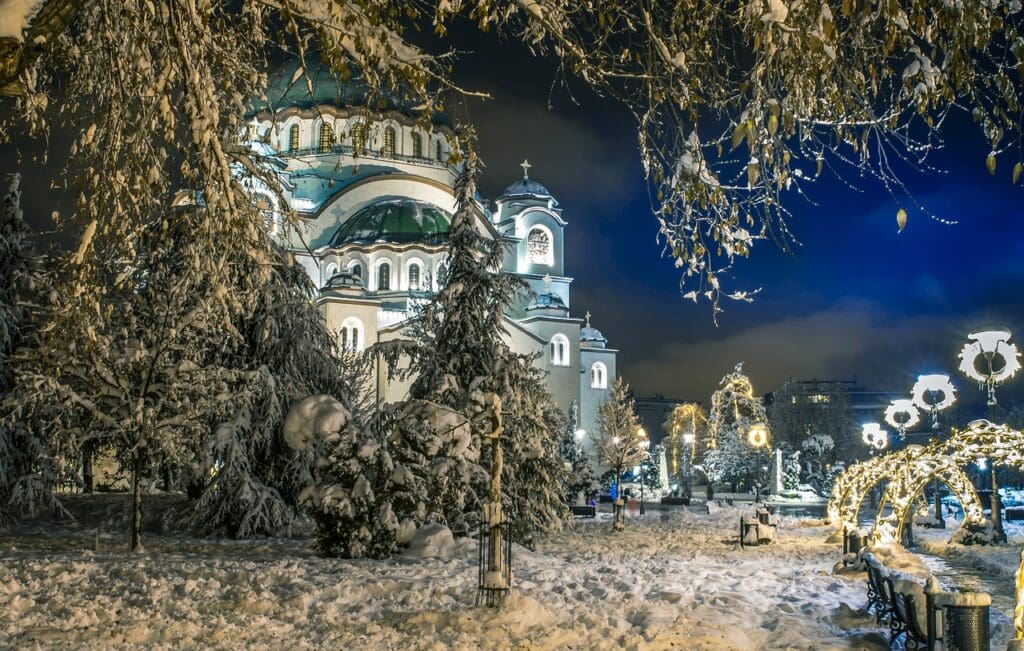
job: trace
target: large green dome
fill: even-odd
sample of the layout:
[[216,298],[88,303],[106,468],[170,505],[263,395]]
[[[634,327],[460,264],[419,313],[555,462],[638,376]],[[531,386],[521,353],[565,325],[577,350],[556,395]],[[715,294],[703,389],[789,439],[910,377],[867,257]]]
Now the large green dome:
[[[319,105],[330,105],[340,107],[365,108],[368,102],[368,86],[358,73],[345,80],[339,79],[335,73],[313,53],[307,56],[305,72],[297,74],[299,63],[297,58],[283,64],[269,75],[265,101],[252,101],[249,105],[249,113],[254,114],[265,110],[280,111],[290,107],[309,109]],[[412,99],[401,88],[376,99],[374,106],[367,107],[372,111],[394,111],[416,118],[418,113]],[[450,118],[441,112],[431,116],[431,122],[451,127]],[[307,76],[312,86],[312,95],[307,84]]]
[[331,240],[331,246],[340,246],[353,243],[366,244],[382,242],[400,244],[416,243],[433,244],[443,244],[446,240],[452,218],[451,214],[431,204],[409,199],[392,199],[375,202],[360,209],[341,225]]

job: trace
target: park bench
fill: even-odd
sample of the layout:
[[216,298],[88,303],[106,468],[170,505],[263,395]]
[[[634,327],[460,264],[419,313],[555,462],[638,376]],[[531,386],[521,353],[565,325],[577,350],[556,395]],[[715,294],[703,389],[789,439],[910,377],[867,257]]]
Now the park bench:
[[596,518],[596,507],[588,505],[574,505],[570,507],[572,515],[576,517],[589,518]]
[[[869,552],[861,556],[867,568],[868,584],[868,612],[874,612],[879,623],[886,621],[890,630],[890,648],[931,650],[937,648],[960,649],[967,651],[979,651],[989,648],[989,616],[990,596],[984,593],[942,592],[933,576],[923,586],[908,575],[888,569]],[[938,647],[940,641],[947,646]]]

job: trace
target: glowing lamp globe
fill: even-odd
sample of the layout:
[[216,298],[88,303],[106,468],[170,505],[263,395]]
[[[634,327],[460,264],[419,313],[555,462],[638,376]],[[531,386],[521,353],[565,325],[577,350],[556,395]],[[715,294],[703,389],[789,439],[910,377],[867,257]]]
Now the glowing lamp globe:
[[887,424],[901,432],[908,428],[912,428],[920,423],[920,412],[911,399],[896,399],[891,401],[890,405],[886,409],[884,415],[884,419]]
[[582,441],[586,434],[586,431],[583,429],[577,429],[574,433],[575,437],[577,441]]
[[862,427],[862,439],[865,444],[873,447],[879,450],[885,449],[888,444],[888,433],[882,429],[879,423],[865,423]]
[[960,363],[959,370],[967,376],[977,381],[980,387],[987,387],[989,405],[996,405],[994,390],[996,386],[1013,377],[1021,367],[1020,354],[1015,344],[1009,343],[1010,331],[1005,329],[994,330],[971,333],[967,336],[971,341],[965,344],[960,354]]
[[[944,374],[930,374],[928,375],[920,375],[912,390],[912,403],[920,409],[928,411],[942,411],[952,406],[956,400],[956,390],[950,380],[949,376]],[[941,394],[941,399],[937,397],[937,394]]]
[[748,443],[753,447],[757,448],[766,446],[768,443],[768,438],[769,434],[767,426],[763,423],[757,423],[750,426],[748,433]]

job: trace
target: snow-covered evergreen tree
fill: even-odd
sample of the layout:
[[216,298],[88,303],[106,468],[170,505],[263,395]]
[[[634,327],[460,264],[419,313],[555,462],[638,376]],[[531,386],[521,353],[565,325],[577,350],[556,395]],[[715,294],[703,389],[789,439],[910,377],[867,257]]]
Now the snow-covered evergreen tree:
[[783,488],[787,491],[796,491],[800,483],[801,466],[800,461],[801,452],[797,451],[792,453],[785,459],[783,473]]
[[753,388],[748,377],[742,373],[742,362],[733,371],[722,378],[718,389],[712,396],[709,418],[709,430],[712,447],[704,454],[704,466],[712,481],[728,483],[734,485],[749,477],[757,462],[757,452],[745,440],[752,425],[765,422],[766,416],[762,400],[754,394]]
[[692,467],[701,460],[709,445],[707,415],[704,409],[697,403],[676,404],[663,424],[664,430],[669,434],[663,442],[670,478],[684,482],[686,473],[692,472]]
[[25,331],[30,316],[24,304],[34,300],[40,287],[33,287],[33,275],[31,265],[31,253],[28,241],[29,230],[24,221],[20,203],[20,175],[14,174],[7,177],[7,187],[0,206],[0,400],[3,404],[4,417],[0,419],[0,523],[12,519],[15,511],[32,511],[43,505],[60,508],[49,491],[58,479],[44,439],[30,423],[11,416],[10,394],[14,385],[13,371],[15,350],[29,339]]
[[579,500],[586,500],[589,496],[597,494],[602,488],[594,471],[592,461],[583,449],[582,442],[577,439],[575,429],[571,426],[566,429],[562,445],[562,456],[568,466],[568,477],[566,481],[566,499],[569,504],[577,504]]

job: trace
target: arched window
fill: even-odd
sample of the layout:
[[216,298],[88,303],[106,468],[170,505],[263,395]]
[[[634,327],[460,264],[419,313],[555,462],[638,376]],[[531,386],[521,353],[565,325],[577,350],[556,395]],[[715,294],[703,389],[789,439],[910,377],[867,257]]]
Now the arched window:
[[333,128],[330,124],[324,123],[320,126],[319,139],[319,152],[326,152],[330,150],[333,144],[334,138]]
[[390,290],[390,264],[387,262],[382,262],[377,269],[377,291],[386,291]]
[[568,366],[570,363],[569,348],[569,341],[563,334],[555,334],[550,341],[550,364],[556,366]]
[[422,137],[419,133],[414,131],[412,134],[412,153],[413,157],[420,158],[423,156],[423,148]]
[[421,284],[421,268],[419,262],[412,262],[408,268],[408,290],[417,291],[421,289],[420,282]]
[[352,145],[356,154],[362,154],[365,150],[367,138],[367,128],[365,124],[361,123],[356,123],[351,128]]
[[443,161],[442,143],[439,139],[436,143],[436,161]]
[[348,268],[351,275],[355,278],[362,278],[362,267],[361,263],[357,261],[352,261]]
[[323,281],[325,286],[330,280],[338,271],[338,265],[332,262],[326,266],[324,274]]
[[530,264],[553,265],[552,237],[549,231],[545,228],[536,225],[529,233],[527,239],[527,259]]
[[382,152],[384,156],[393,157],[395,153],[395,145],[396,133],[394,127],[389,126],[384,129],[384,140]]
[[289,144],[288,146],[289,150],[294,151],[299,149],[300,143],[299,138],[300,128],[298,124],[293,124],[289,130]]
[[340,335],[342,351],[359,352],[363,350],[365,342],[365,331],[361,320],[355,317],[348,317],[343,321]]
[[607,368],[602,362],[595,362],[591,368],[591,388],[599,389],[603,389],[607,388]]

